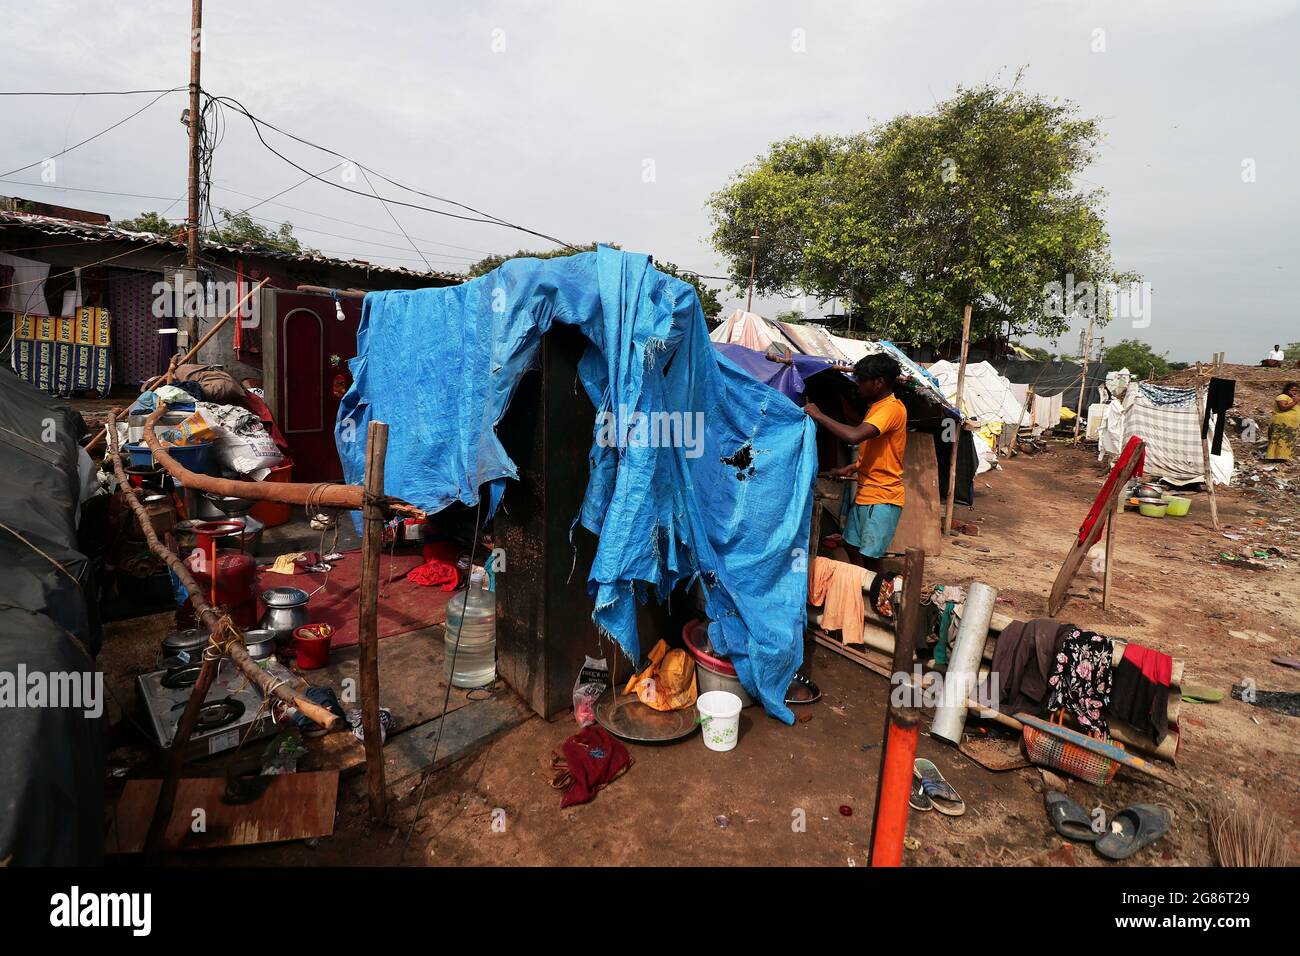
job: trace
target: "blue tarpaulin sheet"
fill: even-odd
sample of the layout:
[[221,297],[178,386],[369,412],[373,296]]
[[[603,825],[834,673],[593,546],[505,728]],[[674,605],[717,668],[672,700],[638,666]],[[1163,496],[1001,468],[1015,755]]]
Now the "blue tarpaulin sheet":
[[834,364],[830,359],[794,353],[789,364],[768,359],[765,353],[736,344],[714,342],[714,348],[756,379],[776,389],[798,403],[805,390],[805,379],[831,368]]
[[433,512],[458,501],[474,507],[485,485],[490,516],[516,469],[494,432],[523,374],[537,361],[541,338],[557,321],[579,327],[590,343],[579,364],[579,377],[597,411],[586,493],[578,520],[600,538],[588,579],[595,624],[638,663],[643,655],[636,628],[636,604],[652,594],[663,602],[679,582],[701,580],[713,647],[731,660],[743,685],[774,717],[793,722],[784,694],[801,660],[806,612],[808,541],[816,465],[815,426],[794,403],[714,352],[694,288],[653,268],[648,257],[600,247],[596,252],[549,260],[513,259],[481,278],[450,288],[379,292],[366,295],[351,386],[341,402],[335,436],[347,481],[363,482],[366,426],[372,419],[389,423],[384,491]]

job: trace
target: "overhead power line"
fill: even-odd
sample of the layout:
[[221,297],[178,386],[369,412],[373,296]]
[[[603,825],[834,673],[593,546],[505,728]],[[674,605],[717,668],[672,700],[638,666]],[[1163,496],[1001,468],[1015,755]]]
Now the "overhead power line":
[[81,141],[58,152],[22,166],[0,173],[0,178],[4,178],[26,170],[68,153],[95,140],[122,125],[150,108],[168,94],[185,88],[178,87],[168,90],[161,91],[153,100],[104,129]]

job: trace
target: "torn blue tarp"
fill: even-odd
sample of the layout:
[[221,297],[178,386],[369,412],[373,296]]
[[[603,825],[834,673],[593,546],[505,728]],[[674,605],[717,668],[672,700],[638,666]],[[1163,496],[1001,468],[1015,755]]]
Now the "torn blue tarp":
[[652,593],[664,601],[678,583],[698,578],[703,586],[713,648],[729,657],[746,689],[774,716],[793,722],[784,694],[801,659],[807,595],[807,550],[816,463],[815,428],[799,407],[714,352],[694,288],[653,268],[648,257],[601,248],[596,252],[548,260],[516,259],[473,281],[449,288],[371,293],[365,299],[351,386],[340,404],[335,436],[347,481],[363,481],[366,427],[372,418],[390,424],[384,490],[433,512],[457,501],[474,507],[482,485],[488,486],[487,514],[494,512],[507,480],[518,473],[494,433],[524,372],[536,361],[542,335],[556,322],[577,326],[591,342],[579,365],[579,375],[597,411],[590,458],[590,478],[578,520],[600,538],[587,585],[595,603],[593,619],[637,663],[643,658],[636,628],[636,603]]
[[714,348],[759,381],[776,389],[789,398],[801,404],[806,379],[833,366],[835,362],[823,357],[792,353],[788,363],[769,359],[765,353],[736,344],[714,342]]

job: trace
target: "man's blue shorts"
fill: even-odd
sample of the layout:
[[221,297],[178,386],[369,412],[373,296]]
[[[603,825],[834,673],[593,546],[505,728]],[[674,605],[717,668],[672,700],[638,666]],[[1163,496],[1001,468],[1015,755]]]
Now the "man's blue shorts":
[[844,541],[858,550],[864,557],[877,558],[884,556],[891,543],[901,516],[902,507],[890,504],[879,504],[861,505],[847,501],[842,511]]

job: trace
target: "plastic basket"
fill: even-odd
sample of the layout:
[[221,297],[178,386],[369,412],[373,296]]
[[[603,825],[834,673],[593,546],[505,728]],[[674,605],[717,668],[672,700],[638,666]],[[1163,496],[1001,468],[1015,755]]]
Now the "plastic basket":
[[1109,782],[1118,770],[1119,764],[1110,758],[1095,753],[1052,734],[1025,723],[1023,727],[1023,739],[1029,760],[1035,764],[1064,772],[1093,785],[1101,786]]

